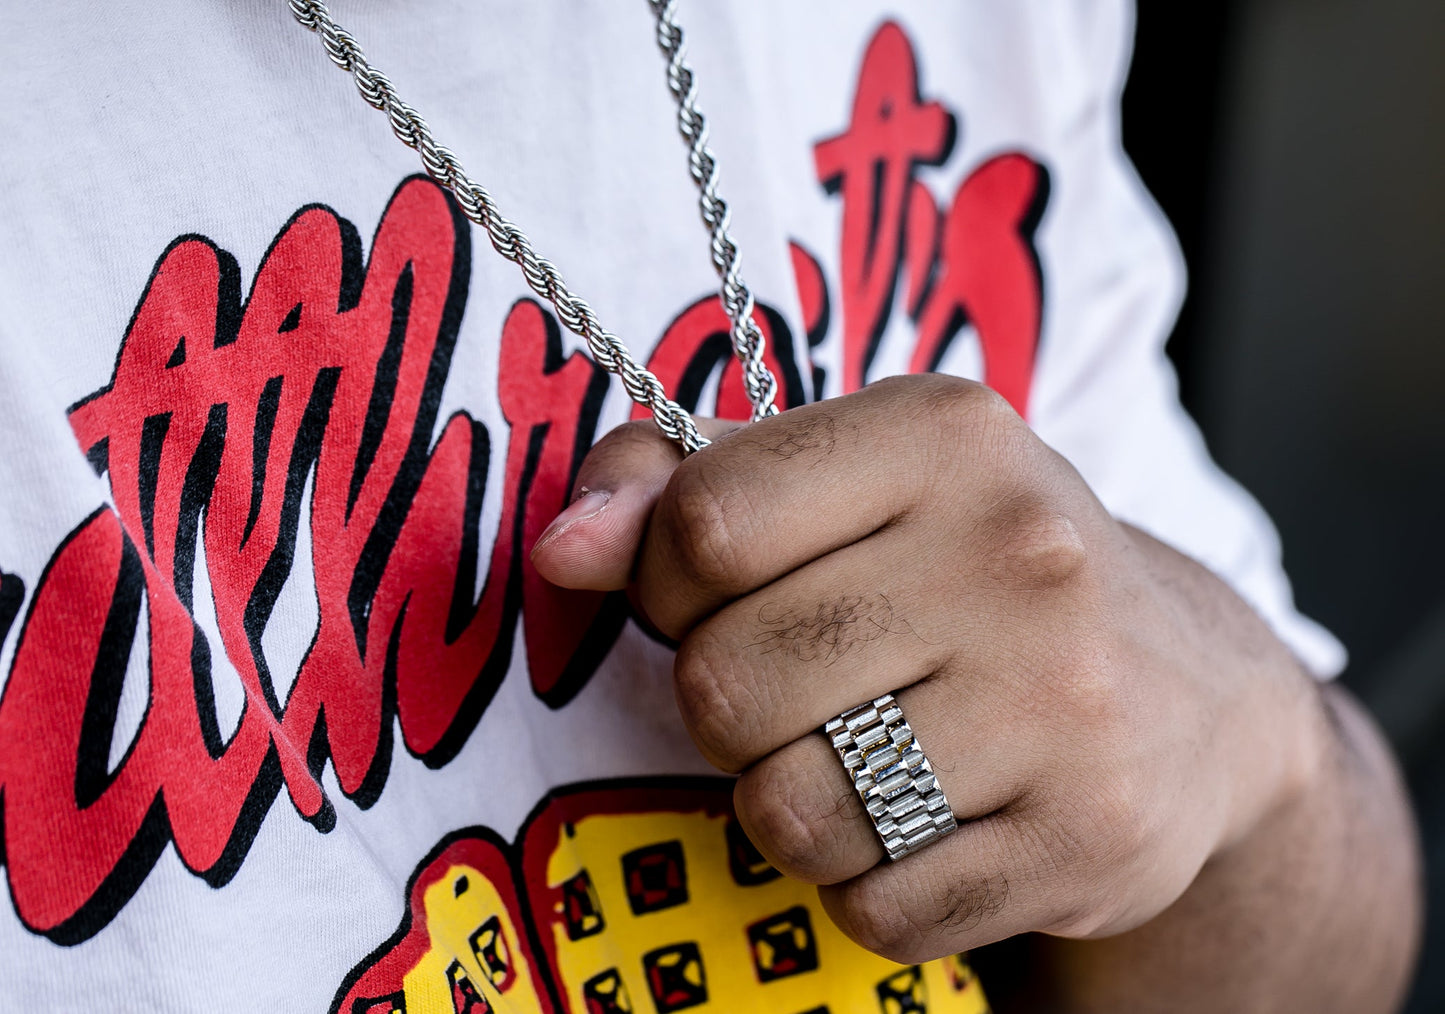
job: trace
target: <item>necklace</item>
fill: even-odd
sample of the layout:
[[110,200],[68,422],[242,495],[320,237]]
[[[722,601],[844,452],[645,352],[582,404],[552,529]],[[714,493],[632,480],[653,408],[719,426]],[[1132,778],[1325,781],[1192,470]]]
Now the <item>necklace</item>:
[[[588,304],[571,292],[552,263],[536,254],[523,231],[503,217],[486,189],[466,174],[454,153],[436,142],[427,124],[414,108],[403,102],[386,76],[370,65],[356,39],[332,18],[324,0],[289,0],[290,11],[299,23],[319,36],[331,62],[350,74],[363,100],[388,116],[393,133],[404,144],[418,152],[426,173],[454,196],[466,218],[485,230],[496,253],[519,266],[529,287],[552,305],[563,325],[584,340],[591,355],[604,370],[619,377],[629,397],[649,409],[660,430],[688,454],[708,445],[688,411],[667,396],[658,378],[635,360],[621,340],[603,327]],[[753,421],[776,414],[776,381],[764,362],[765,339],[752,317],[754,299],[740,272],[738,247],[729,234],[730,209],[717,191],[718,163],[707,143],[707,123],[697,104],[695,76],[685,61],[682,32],[675,18],[676,0],[647,0],[656,20],[657,45],[666,59],[668,87],[678,106],[677,126],[688,147],[688,170],[699,192],[699,211],[709,236],[711,259],[720,280],[719,298],[731,323],[730,340],[740,363]]]

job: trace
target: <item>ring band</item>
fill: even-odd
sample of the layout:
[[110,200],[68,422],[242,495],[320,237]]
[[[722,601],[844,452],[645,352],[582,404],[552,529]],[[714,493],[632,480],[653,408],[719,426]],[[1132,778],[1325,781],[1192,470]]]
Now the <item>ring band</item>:
[[830,739],[865,806],[890,860],[894,861],[923,848],[956,829],[957,823],[931,766],[894,697],[888,693],[844,712],[824,725],[823,731]]

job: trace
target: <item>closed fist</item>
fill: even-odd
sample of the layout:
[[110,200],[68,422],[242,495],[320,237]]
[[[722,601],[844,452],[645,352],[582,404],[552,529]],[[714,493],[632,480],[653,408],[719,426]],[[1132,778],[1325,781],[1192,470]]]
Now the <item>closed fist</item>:
[[[674,674],[678,710],[699,750],[718,768],[735,774],[738,818],[761,851],[786,875],[817,884],[829,915],[861,945],[900,962],[918,962],[1032,930],[1072,937],[1109,935],[1143,924],[1178,900],[1207,861],[1246,834],[1303,781],[1311,756],[1308,682],[1254,615],[1202,568],[1108,514],[1069,463],[1041,442],[999,396],[975,383],[935,375],[889,379],[846,397],[802,407],[749,426],[703,422],[715,443],[685,460],[648,422],[623,425],[598,443],[581,468],[577,499],[538,542],[533,559],[544,577],[571,588],[629,589],[646,621],[678,644]],[[885,693],[895,694],[960,824],[956,833],[891,864],[856,792],[821,727],[833,716]]]

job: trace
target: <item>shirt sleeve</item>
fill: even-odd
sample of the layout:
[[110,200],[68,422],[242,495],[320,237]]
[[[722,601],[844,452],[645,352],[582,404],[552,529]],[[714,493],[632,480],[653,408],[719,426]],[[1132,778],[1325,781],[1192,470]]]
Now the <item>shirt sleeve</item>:
[[1117,48],[1099,55],[1113,64],[1105,91],[1091,107],[1098,129],[1080,130],[1069,160],[1074,176],[1041,222],[1039,240],[1046,282],[1043,330],[1029,420],[1040,436],[1071,461],[1114,516],[1147,531],[1212,569],[1255,609],[1315,677],[1333,678],[1346,666],[1346,650],[1330,633],[1298,612],[1282,564],[1279,537],[1260,505],[1212,460],[1197,426],[1179,404],[1177,378],[1163,350],[1184,295],[1185,267],[1173,232],[1122,150],[1119,129],[1119,99],[1127,69],[1131,24],[1126,16]]

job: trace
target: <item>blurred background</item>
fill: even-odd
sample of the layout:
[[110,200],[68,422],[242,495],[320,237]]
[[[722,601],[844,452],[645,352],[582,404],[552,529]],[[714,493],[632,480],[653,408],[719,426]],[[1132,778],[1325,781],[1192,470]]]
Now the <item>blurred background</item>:
[[1191,293],[1170,344],[1187,406],[1199,422],[1217,459],[1261,500],[1279,528],[1299,607],[1340,636],[1352,654],[1345,681],[1375,711],[1406,767],[1425,836],[1430,898],[1426,944],[1408,1014],[1445,1011],[1445,4],[1438,0],[1223,0],[1205,4],[1139,0],[1136,52],[1124,102],[1125,146],[1178,232],[1191,270]]

